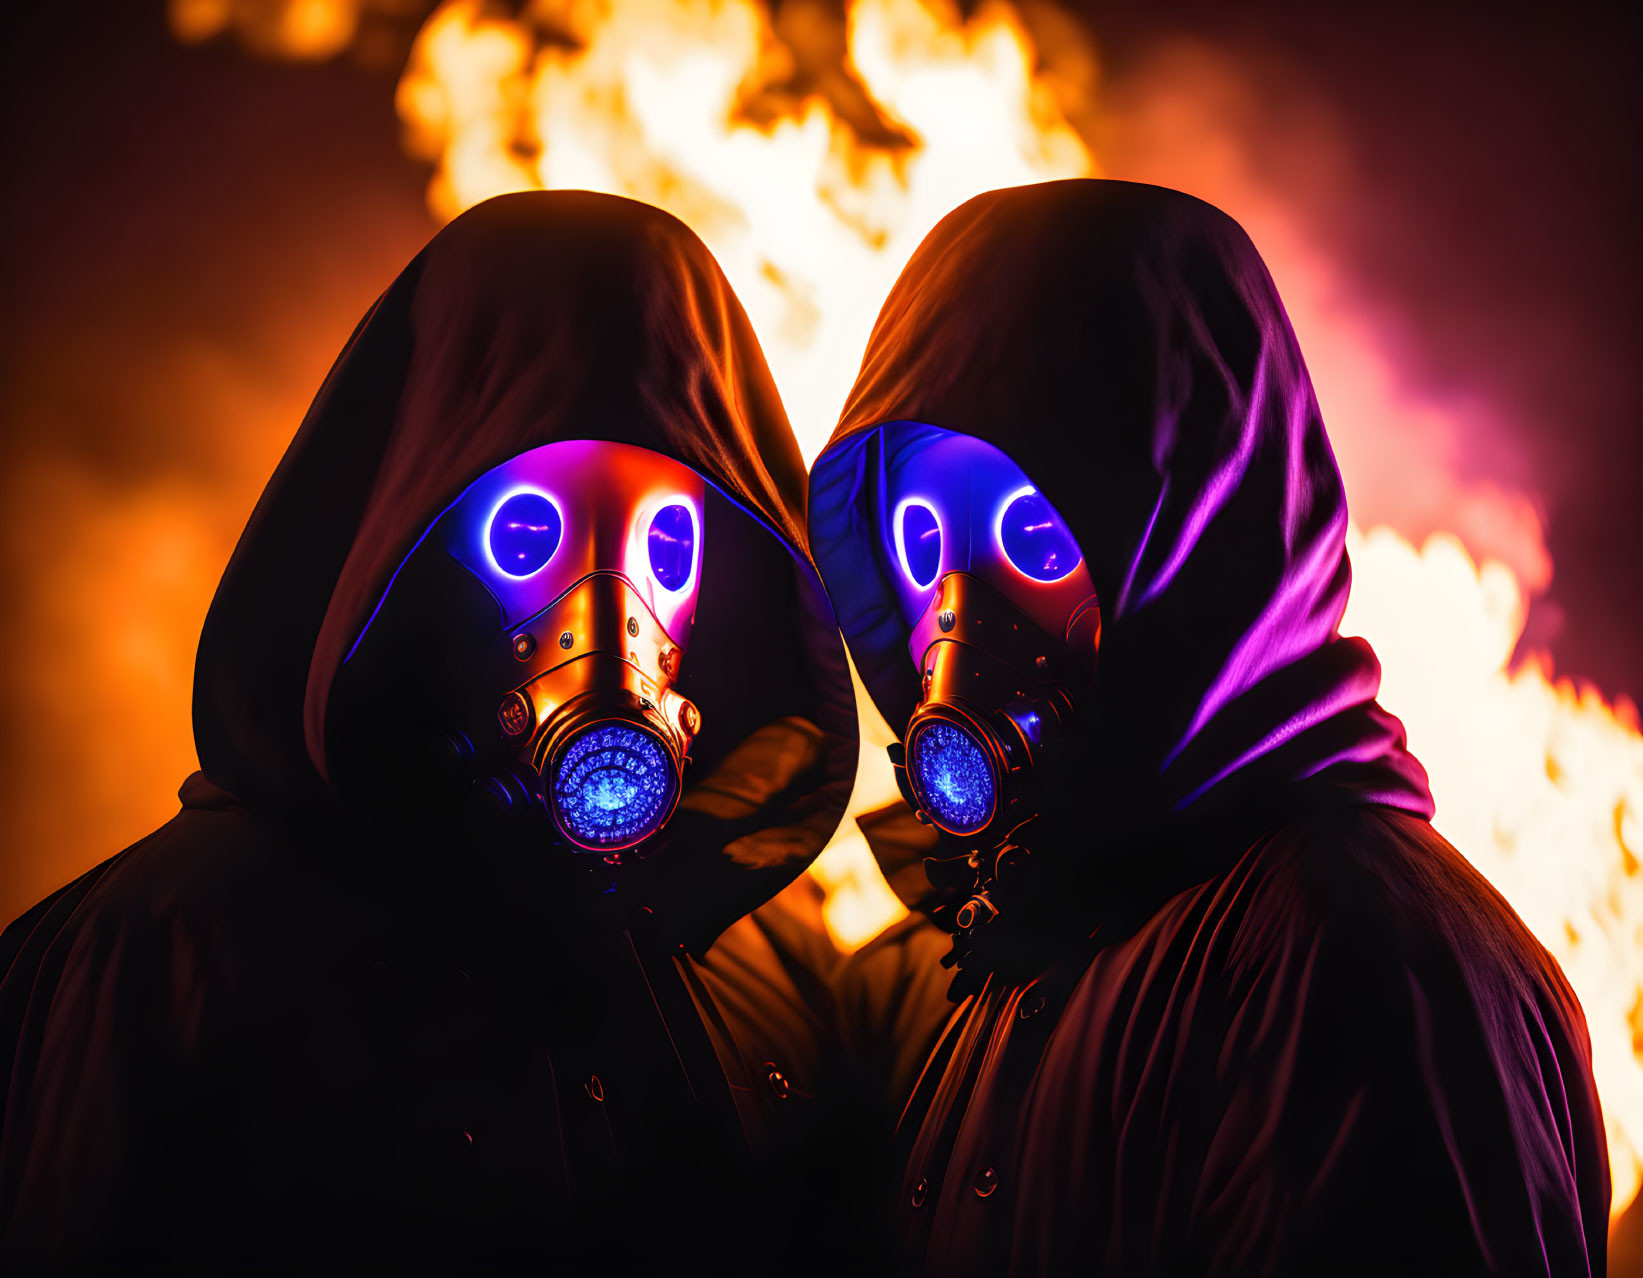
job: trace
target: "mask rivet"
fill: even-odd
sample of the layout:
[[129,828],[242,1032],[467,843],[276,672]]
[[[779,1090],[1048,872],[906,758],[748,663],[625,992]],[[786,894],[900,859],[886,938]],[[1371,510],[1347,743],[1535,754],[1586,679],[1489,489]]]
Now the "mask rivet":
[[693,704],[687,701],[681,705],[678,716],[681,728],[689,735],[693,737],[699,732],[701,725],[701,717],[698,708]]
[[568,649],[572,647],[574,640],[572,632],[567,630],[559,635],[559,646],[563,649]]
[[632,637],[637,637],[639,630],[639,625],[636,617],[630,616],[627,620],[626,627],[628,634]]
[[956,615],[954,611],[949,609],[941,612],[938,619],[938,623],[942,632],[951,632],[954,628],[956,624]]
[[504,698],[498,710],[498,719],[504,733],[511,738],[521,736],[529,730],[531,721],[531,706],[520,692],[511,692]]
[[536,642],[533,636],[528,633],[521,633],[514,636],[512,642],[512,650],[517,659],[521,661],[527,661],[533,656],[536,649]]

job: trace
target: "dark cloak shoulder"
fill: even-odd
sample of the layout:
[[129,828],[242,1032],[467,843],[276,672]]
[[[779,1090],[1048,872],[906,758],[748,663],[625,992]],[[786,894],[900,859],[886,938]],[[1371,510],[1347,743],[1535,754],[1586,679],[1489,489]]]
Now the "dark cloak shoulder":
[[[1027,988],[988,986],[938,1050],[913,1105],[926,1116],[901,1189],[926,1181],[933,1210],[916,1222],[932,1272],[1061,1273],[1075,1260],[1105,1273],[1602,1273],[1609,1190],[1602,1127],[1580,1007],[1556,964],[1484,879],[1423,820],[1386,808],[1358,806],[1307,817],[1258,842],[1222,874],[1173,898],[1126,938],[1070,956]],[[984,1203],[967,1189],[966,1169],[994,1165],[1001,1185]],[[937,1184],[942,1168],[962,1193]]]

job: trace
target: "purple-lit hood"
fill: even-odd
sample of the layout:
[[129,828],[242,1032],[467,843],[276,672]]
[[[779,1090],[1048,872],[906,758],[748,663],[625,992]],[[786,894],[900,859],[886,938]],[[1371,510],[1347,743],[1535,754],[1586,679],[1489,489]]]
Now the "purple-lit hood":
[[1078,180],[998,191],[973,199],[945,218],[919,247],[883,307],[836,433],[811,471],[810,545],[860,673],[879,709],[899,732],[920,695],[905,625],[871,521],[881,424],[911,420],[982,438],[1007,453],[1066,519],[1083,551],[1101,602],[1103,627],[1097,683],[1080,716],[1091,768],[1081,802],[1117,826],[1156,829],[1187,809],[1199,815],[1303,786],[1431,816],[1425,772],[1406,749],[1403,726],[1376,703],[1380,665],[1367,643],[1337,634],[1349,589],[1344,490],[1302,357],[1272,280],[1244,231],[1220,211],[1177,191],[1112,181]]
[[[724,818],[724,845],[705,850],[697,879],[718,927],[771,897],[819,852],[843,813],[855,767],[856,727],[848,671],[825,594],[803,547],[804,464],[747,316],[706,247],[677,219],[642,203],[585,192],[533,192],[489,200],[444,227],[376,302],[337,361],[253,513],[214,598],[199,647],[194,698],[196,740],[204,775],[261,815],[323,817],[333,803],[326,779],[327,716],[335,678],[399,566],[439,514],[494,466],[547,443],[596,439],[643,447],[691,467],[711,487],[694,634],[678,687],[703,709],[687,784],[718,775],[725,791],[707,805]],[[797,777],[777,795],[754,784],[773,750],[801,760]]]

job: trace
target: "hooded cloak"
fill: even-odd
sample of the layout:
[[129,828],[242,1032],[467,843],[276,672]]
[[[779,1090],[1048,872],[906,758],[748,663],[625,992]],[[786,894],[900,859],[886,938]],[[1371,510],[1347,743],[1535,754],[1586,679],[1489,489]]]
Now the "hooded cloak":
[[[0,1253],[24,1261],[77,1264],[516,1263],[736,1265],[796,1209],[810,1129],[808,1101],[831,953],[802,889],[747,917],[790,885],[826,842],[843,812],[855,768],[855,707],[832,613],[803,548],[803,464],[749,322],[707,249],[673,217],[629,200],[563,191],[499,197],[443,229],[372,307],[336,363],[250,518],[205,621],[196,667],[194,722],[201,769],[183,785],[178,817],[29,911],[0,940]],[[693,836],[657,860],[638,923],[603,930],[567,915],[518,854],[475,836],[432,847],[397,829],[395,847],[332,796],[326,762],[337,674],[424,530],[480,475],[530,448],[575,438],[636,444],[692,467],[709,482],[697,620],[678,686],[704,710],[681,803]]]
[[[973,992],[942,1034],[900,1122],[899,1233],[929,1273],[1582,1272],[1603,1269],[1608,1168],[1583,1016],[1560,970],[1502,899],[1429,825],[1433,801],[1398,721],[1376,704],[1380,667],[1367,643],[1337,633],[1349,590],[1344,491],[1296,339],[1259,255],[1233,220],[1181,193],[1124,183],[1076,180],[990,193],[949,214],[922,243],[885,303],[837,431],[811,474],[810,544],[865,685],[891,725],[906,723],[920,689],[882,549],[884,426],[910,421],[979,437],[1007,453],[1063,517],[1080,544],[1103,612],[1095,686],[1078,704],[1081,743],[1070,800],[1026,835],[1034,873],[1053,876],[1055,911],[993,921],[993,954],[953,988]],[[907,985],[905,963],[868,948],[845,969],[841,986],[885,1023],[884,1001],[863,994],[876,964]],[[965,866],[963,841],[928,833],[931,879]],[[898,1023],[940,1024],[933,1007]]]

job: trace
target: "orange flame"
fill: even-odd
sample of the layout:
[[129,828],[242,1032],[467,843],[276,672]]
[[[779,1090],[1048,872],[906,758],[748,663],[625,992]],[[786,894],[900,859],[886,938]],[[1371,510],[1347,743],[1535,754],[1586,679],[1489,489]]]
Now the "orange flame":
[[807,457],[820,450],[849,386],[879,305],[914,247],[941,216],[968,197],[998,185],[1089,172],[1089,153],[1034,86],[1024,34],[1008,11],[985,7],[968,25],[905,0],[865,0],[850,11],[849,62],[881,109],[918,141],[905,151],[867,147],[816,97],[766,126],[748,121],[739,109],[765,76],[776,43],[763,10],[751,4],[660,0],[565,5],[554,43],[523,23],[488,17],[474,0],[454,0],[435,12],[416,41],[397,99],[412,147],[436,160],[429,202],[443,219],[489,196],[513,189],[577,187],[623,194],[664,207],[692,226],[716,254],[758,330]]
[[354,41],[367,0],[169,0],[168,14],[172,31],[182,42],[193,43],[210,39],[231,30],[251,51],[301,60],[324,60],[342,51]]
[[1383,664],[1382,702],[1404,720],[1413,747],[1429,771],[1438,809],[1436,825],[1501,892],[1559,963],[1581,1000],[1591,1032],[1594,1073],[1604,1109],[1613,1181],[1613,1215],[1627,1207],[1638,1192],[1643,1151],[1643,880],[1638,873],[1643,835],[1643,744],[1635,706],[1611,706],[1593,689],[1552,682],[1544,658],[1509,669],[1528,609],[1523,589],[1510,570],[1493,560],[1476,567],[1456,538],[1438,533],[1418,551],[1390,528],[1348,538],[1356,572],[1343,630],[1370,638]]
[[[747,0],[539,0],[514,19],[496,16],[478,0],[445,0],[420,29],[396,96],[409,150],[434,164],[429,204],[444,219],[495,193],[540,187],[582,187],[630,196],[664,207],[690,224],[716,254],[759,331],[807,460],[821,449],[850,385],[878,306],[917,243],[944,213],[983,189],[1096,172],[1096,162],[1068,118],[1086,112],[1096,64],[1072,24],[1056,24],[1053,66],[1044,67],[1016,10],[990,1],[965,20],[948,0],[848,0],[841,84],[804,86],[790,39],[779,39],[764,8]],[[1643,808],[1643,742],[1634,708],[1553,680],[1545,661],[1508,665],[1524,623],[1527,590],[1542,587],[1549,572],[1532,509],[1514,497],[1464,491],[1436,473],[1423,482],[1455,486],[1452,502],[1434,501],[1470,539],[1504,527],[1519,576],[1498,561],[1475,565],[1454,535],[1436,534],[1419,550],[1387,527],[1349,535],[1356,582],[1343,630],[1370,638],[1384,662],[1383,704],[1403,718],[1438,799],[1438,825],[1500,890],[1562,965],[1586,1009],[1608,1133],[1616,1215],[1635,1197],[1643,1170],[1643,887],[1637,870]],[[360,0],[269,0],[261,5],[172,0],[172,24],[182,38],[204,39],[256,8],[291,56],[326,56],[358,18]],[[841,948],[852,949],[903,913],[850,821],[814,868],[827,893],[825,922]],[[1336,375],[1384,382],[1386,370],[1350,351],[1360,335],[1321,300],[1329,272],[1300,253],[1299,280],[1282,280],[1325,392]],[[865,739],[852,813],[877,807],[896,796],[882,748],[894,738],[857,683]],[[1386,390],[1341,398],[1350,412],[1390,403]],[[1219,135],[1199,139],[1218,168],[1226,156]],[[800,0],[782,10],[801,28],[810,9]],[[864,142],[860,113],[876,119],[882,135]]]

